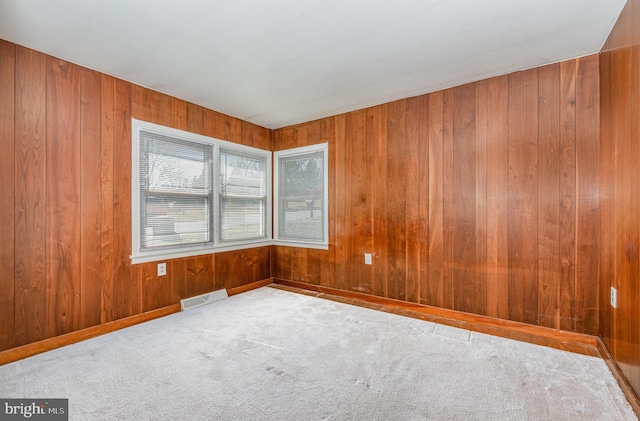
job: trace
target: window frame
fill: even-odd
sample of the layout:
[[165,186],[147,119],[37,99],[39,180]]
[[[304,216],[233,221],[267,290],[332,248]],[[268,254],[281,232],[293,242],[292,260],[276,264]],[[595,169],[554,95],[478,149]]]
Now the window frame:
[[[323,143],[283,150],[274,152],[273,201],[273,232],[274,244],[288,246],[327,250],[329,247],[329,172],[328,143]],[[318,241],[301,239],[283,238],[280,237],[281,206],[280,189],[280,171],[281,161],[297,157],[304,158],[305,155],[309,155],[318,152],[322,153],[323,159],[323,227],[322,240]]]
[[[271,228],[269,219],[271,218],[271,200],[270,196],[271,190],[270,185],[272,180],[271,175],[271,169],[268,160],[264,160],[264,195],[260,196],[238,195],[231,195],[222,191],[220,183],[220,173],[221,167],[218,168],[217,177],[218,175],[217,189],[218,200],[217,215],[217,238],[220,243],[226,245],[240,241],[249,241],[260,240],[268,236],[271,240]],[[262,201],[265,211],[262,222],[265,232],[265,236],[257,237],[249,237],[241,240],[233,239],[223,239],[222,216],[223,198],[233,199],[247,201],[255,200]],[[237,148],[233,148],[219,147],[217,161],[220,166],[223,152],[239,158],[260,161],[261,156],[250,153],[245,151],[241,151]]]
[[[186,257],[255,247],[266,246],[273,244],[272,237],[272,152],[219,139],[160,125],[132,118],[132,129],[131,202],[131,210],[132,224],[131,229],[132,245],[130,258],[133,264],[176,258]],[[140,151],[140,131],[154,133],[182,140],[212,146],[212,161],[210,169],[212,175],[213,201],[210,205],[212,214],[212,240],[208,243],[199,243],[191,245],[183,245],[153,250],[141,250],[141,241]],[[220,223],[220,153],[221,149],[252,157],[264,159],[266,201],[265,206],[265,236],[258,238],[221,241],[221,234]]]

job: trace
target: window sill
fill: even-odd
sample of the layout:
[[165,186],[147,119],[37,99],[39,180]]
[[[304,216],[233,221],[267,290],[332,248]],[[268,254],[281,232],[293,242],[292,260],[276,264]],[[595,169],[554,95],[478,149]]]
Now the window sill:
[[187,248],[180,250],[166,250],[129,256],[132,264],[138,264],[173,259],[190,257],[238,250],[276,245],[275,246],[312,249],[329,250],[329,245],[324,243],[314,243],[291,241],[287,241],[279,240],[275,241],[269,240],[247,243],[219,245],[215,247],[210,246],[206,247],[202,246],[198,247]]
[[147,252],[143,254],[131,255],[130,258],[132,264],[137,264],[172,259],[189,257],[210,254],[246,249],[255,248],[273,245],[273,241],[270,239],[267,240],[255,241],[248,243],[225,244],[214,246],[201,246],[186,248],[178,250],[164,250],[152,252]]
[[328,250],[330,246],[326,243],[317,243],[297,241],[285,240],[277,240],[273,242],[273,245],[300,248]]

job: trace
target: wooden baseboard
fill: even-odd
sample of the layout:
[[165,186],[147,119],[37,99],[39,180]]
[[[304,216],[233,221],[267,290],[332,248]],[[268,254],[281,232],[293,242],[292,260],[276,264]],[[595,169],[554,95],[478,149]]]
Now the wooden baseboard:
[[[178,312],[182,309],[179,303],[169,306],[106,323],[39,341],[0,352],[0,365],[2,365],[55,349],[118,330]],[[272,279],[269,278],[264,280],[226,290],[229,297],[235,295],[248,291],[265,286],[272,283]]]
[[129,317],[98,325],[77,331],[42,340],[0,352],[0,365],[6,364],[12,362],[58,348],[131,326],[171,314],[180,311],[180,303],[170,306],[139,314]]
[[354,292],[346,291],[315,285],[274,278],[271,287],[284,290],[387,312],[493,335],[596,357],[602,358],[609,368],[635,413],[640,420],[640,399],[631,386],[604,344],[599,337],[567,332],[515,322],[411,303]]
[[632,408],[640,420],[640,399],[633,389],[616,362],[612,357],[609,351],[600,338],[597,338],[597,348],[601,356],[609,368]]
[[228,296],[231,296],[239,294],[255,289],[269,285],[273,283],[272,277],[267,279],[259,281],[254,282],[249,284],[233,288],[228,289],[227,292]]
[[[600,338],[571,332],[567,332],[505,320],[423,305],[309,284],[272,278],[226,290],[229,297],[265,286],[364,307],[469,330],[522,341],[577,353],[602,358],[611,371],[636,414],[640,419],[640,400]],[[180,304],[173,305],[77,331],[0,352],[0,366],[5,364],[141,323],[172,314],[180,311]]]
[[501,337],[518,340],[590,356],[601,357],[597,347],[597,337],[505,320],[407,302],[364,294],[274,278],[272,287],[310,295],[405,316]]

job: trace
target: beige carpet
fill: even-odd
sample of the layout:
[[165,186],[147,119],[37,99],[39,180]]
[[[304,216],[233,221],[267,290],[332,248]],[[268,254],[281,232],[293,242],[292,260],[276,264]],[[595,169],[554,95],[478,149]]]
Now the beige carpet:
[[0,367],[0,398],[69,398],[70,420],[537,420],[637,420],[606,364],[599,359],[509,340],[265,287],[199,308],[142,324]]

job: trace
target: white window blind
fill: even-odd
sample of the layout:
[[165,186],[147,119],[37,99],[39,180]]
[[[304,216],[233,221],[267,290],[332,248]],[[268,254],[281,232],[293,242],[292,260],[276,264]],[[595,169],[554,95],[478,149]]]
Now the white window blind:
[[201,243],[208,243],[212,241],[212,212],[213,194],[211,173],[212,149],[210,145],[181,140],[150,132],[140,131],[140,226],[141,250],[155,249],[161,247],[171,247]]
[[328,226],[327,204],[328,198],[327,185],[328,181],[327,172],[327,144],[322,144],[276,152],[277,212],[277,240],[288,242],[319,244],[328,244]]
[[266,227],[267,187],[266,160],[264,156],[260,157],[243,154],[227,149],[220,149],[220,199],[219,203],[220,209],[220,241],[231,241],[248,239],[263,238],[267,236]]

